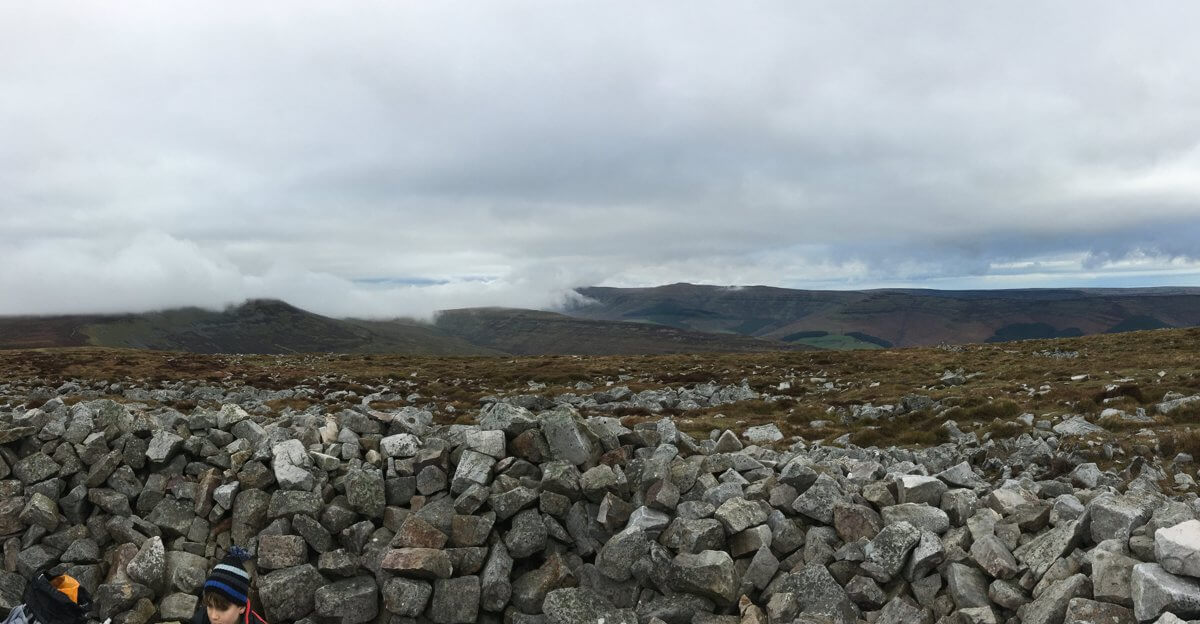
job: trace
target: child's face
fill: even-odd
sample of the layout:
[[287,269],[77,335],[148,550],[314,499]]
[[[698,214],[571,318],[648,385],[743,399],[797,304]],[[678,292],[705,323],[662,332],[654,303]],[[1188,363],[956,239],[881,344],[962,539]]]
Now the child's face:
[[245,607],[231,604],[227,608],[222,609],[209,605],[206,607],[209,620],[213,624],[235,624],[240,621],[245,611]]

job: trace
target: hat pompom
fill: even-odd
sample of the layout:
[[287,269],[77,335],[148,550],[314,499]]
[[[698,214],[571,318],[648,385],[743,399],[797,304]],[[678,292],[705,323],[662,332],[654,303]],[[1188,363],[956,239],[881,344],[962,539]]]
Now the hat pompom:
[[239,546],[232,546],[228,552],[227,557],[235,560],[240,563],[247,561],[251,558],[250,552]]

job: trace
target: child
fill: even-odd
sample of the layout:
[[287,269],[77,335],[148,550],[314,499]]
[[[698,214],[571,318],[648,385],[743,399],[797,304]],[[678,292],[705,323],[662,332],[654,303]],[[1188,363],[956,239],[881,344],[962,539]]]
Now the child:
[[33,579],[27,586],[23,597],[25,602],[12,609],[2,624],[84,624],[87,620],[87,613],[91,606],[89,593],[73,577],[62,575],[51,578],[44,572]]
[[218,565],[214,567],[205,583],[200,603],[192,619],[192,624],[267,624],[261,616],[251,609],[249,598],[251,578],[242,565],[249,557],[247,551],[235,546]]

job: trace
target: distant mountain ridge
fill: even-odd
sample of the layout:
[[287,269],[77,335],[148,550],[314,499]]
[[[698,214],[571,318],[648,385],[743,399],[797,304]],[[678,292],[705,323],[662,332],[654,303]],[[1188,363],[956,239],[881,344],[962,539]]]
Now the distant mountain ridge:
[[0,317],[0,348],[32,348],[78,346],[96,346],[210,353],[249,353],[270,354],[316,352],[361,353],[398,353],[414,355],[477,356],[556,354],[605,355],[792,350],[812,348],[741,336],[715,334],[635,323],[579,319],[552,312],[496,308],[480,308],[444,311],[433,324],[404,319],[384,320],[336,319],[315,314],[276,300],[253,300],[222,311],[187,308],[140,314],[39,317]]
[[586,300],[560,312],[502,308],[473,308],[442,311],[431,324],[404,319],[383,320],[337,319],[318,315],[277,300],[255,300],[221,311],[184,308],[142,314],[0,317],[0,348],[28,348],[88,345],[211,353],[284,353],[325,352],[463,356],[566,354],[609,355],[821,349],[867,349],[1076,336],[1099,333],[1200,325],[1200,288],[955,291],[918,290],[808,291],[759,286],[737,287],[674,284],[660,287],[634,289],[594,287],[577,289]]
[[496,351],[476,346],[439,331],[431,325],[401,320],[380,323],[329,318],[312,313],[278,300],[258,299],[221,311],[187,308],[137,314],[105,315],[79,315],[60,317],[0,317],[0,348],[74,346],[100,346],[210,353],[292,353],[315,352],[373,353],[410,353],[416,355],[500,355]]
[[697,331],[643,323],[584,319],[546,311],[497,308],[471,308],[443,311],[437,316],[436,327],[477,345],[517,355],[585,354],[592,355],[655,354],[699,352],[752,352],[807,349],[813,347],[758,339],[753,337]]
[[911,346],[1058,337],[1140,329],[1200,326],[1200,288],[1076,289],[1035,289],[951,291],[908,289],[849,291],[809,291],[762,286],[730,287],[684,284],[673,284],[649,288],[619,288],[593,287],[576,289],[588,302],[573,306],[566,313],[584,318],[655,323],[684,329],[730,333],[767,339],[815,342],[833,335],[868,344],[847,346]]

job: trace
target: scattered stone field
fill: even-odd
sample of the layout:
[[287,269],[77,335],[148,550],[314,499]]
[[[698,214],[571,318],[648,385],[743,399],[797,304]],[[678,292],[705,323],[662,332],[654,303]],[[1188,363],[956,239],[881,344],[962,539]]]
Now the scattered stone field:
[[91,593],[95,619],[125,624],[190,621],[205,575],[233,544],[252,552],[253,602],[270,622],[496,624],[1056,623],[1200,621],[1200,507],[1193,456],[1200,451],[1200,330],[1170,330],[1061,340],[844,353],[816,352],[636,357],[432,358],[321,355],[237,356],[94,349],[0,351],[0,619],[19,602],[28,579],[42,570],[72,574]]

